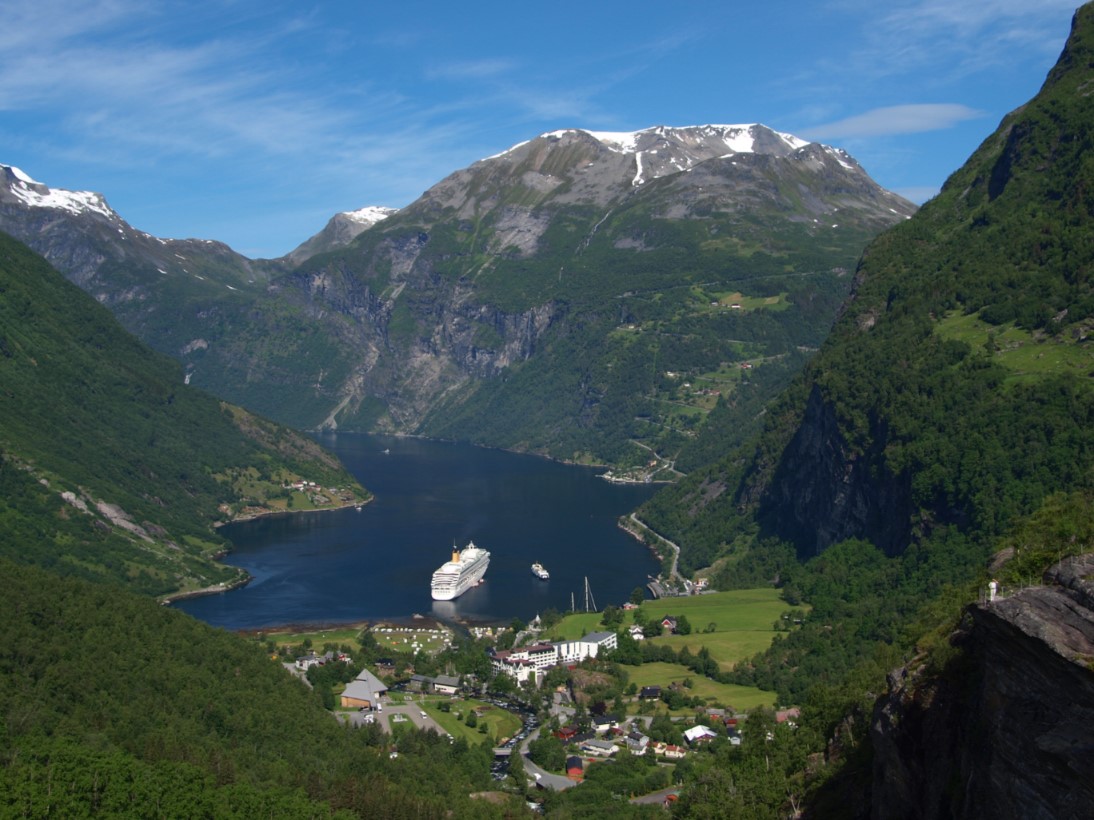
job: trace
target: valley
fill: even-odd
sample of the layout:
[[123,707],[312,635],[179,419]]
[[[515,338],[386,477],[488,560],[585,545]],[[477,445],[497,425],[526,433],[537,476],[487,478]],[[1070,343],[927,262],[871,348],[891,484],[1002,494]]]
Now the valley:
[[[1084,5],[1042,88],[1000,122],[922,208],[880,187],[846,151],[756,124],[546,131],[448,174],[403,208],[346,211],[281,259],[250,259],[213,240],[161,240],[127,223],[101,193],[52,188],[11,165],[0,166],[0,713],[0,813],[24,816],[164,815],[315,817],[632,817],[825,818],[1082,817],[1092,797],[1094,500],[1093,251],[1094,5]],[[494,552],[487,579],[453,601],[431,602],[427,580],[452,543],[473,539]],[[568,614],[592,579],[602,610]],[[495,759],[495,744],[509,742],[509,770]],[[549,582],[529,573],[531,559],[549,566]],[[648,599],[679,581],[687,595]],[[969,106],[949,106],[948,116],[975,118]],[[166,608],[165,599],[216,590]]]

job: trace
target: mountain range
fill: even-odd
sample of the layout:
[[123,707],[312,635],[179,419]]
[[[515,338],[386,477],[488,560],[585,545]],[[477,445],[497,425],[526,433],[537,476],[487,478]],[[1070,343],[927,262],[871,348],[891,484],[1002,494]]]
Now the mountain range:
[[183,361],[190,382],[285,423],[306,428],[374,429],[463,439],[582,461],[641,463],[648,448],[675,455],[703,447],[702,431],[713,410],[720,432],[751,430],[761,404],[783,386],[822,339],[851,282],[848,272],[866,240],[914,212],[914,205],[880,189],[847,153],[755,125],[648,129],[627,134],[567,130],[543,135],[450,175],[402,210],[370,209],[335,216],[323,231],[280,260],[249,260],[212,241],[158,239],[131,228],[98,195],[50,189],[11,167],[0,170],[0,228],[30,245],[117,315],[122,324],[157,349]]

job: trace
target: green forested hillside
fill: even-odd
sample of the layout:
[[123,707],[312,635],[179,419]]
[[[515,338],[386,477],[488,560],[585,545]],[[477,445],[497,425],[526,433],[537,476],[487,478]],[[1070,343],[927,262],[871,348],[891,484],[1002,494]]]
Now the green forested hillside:
[[685,545],[691,567],[714,560],[742,525],[792,543],[806,557],[844,538],[863,537],[894,553],[950,529],[981,540],[1002,534],[1013,520],[1037,508],[1052,491],[1090,484],[1094,443],[1094,352],[1089,334],[1094,326],[1094,219],[1087,192],[1094,183],[1094,107],[1082,90],[1094,77],[1094,37],[1084,8],[1066,51],[1036,99],[1012,114],[915,217],[885,233],[866,250],[857,272],[854,293],[827,342],[801,378],[768,413],[765,433],[751,448],[735,451],[652,502],[647,513],[660,529]]
[[232,580],[236,575],[209,560],[227,545],[211,528],[251,503],[262,507],[288,477],[299,476],[344,489],[356,499],[365,493],[336,460],[310,440],[232,407],[184,385],[178,366],[126,334],[109,313],[20,243],[0,234],[0,480],[0,554],[86,577],[122,582],[142,591],[156,594]]
[[390,758],[388,743],[378,731],[346,728],[323,709],[317,695],[267,656],[261,645],[212,628],[145,598],[0,559],[0,724],[0,812],[3,816],[314,817],[501,817],[501,810],[468,797],[471,792],[490,787],[488,750],[412,731],[400,737],[398,758]]
[[1088,194],[1094,184],[1094,105],[1085,90],[1094,82],[1094,7],[1079,9],[1071,38],[1037,98],[1013,113],[915,217],[883,234],[868,247],[856,271],[854,290],[831,335],[797,381],[767,411],[764,432],[746,446],[735,448],[652,499],[639,514],[656,530],[681,545],[681,565],[688,571],[704,567],[717,588],[775,581],[789,601],[805,600],[814,607],[801,628],[777,639],[771,649],[734,670],[737,682],[775,688],[782,702],[805,703],[816,728],[856,747],[847,772],[870,771],[865,733],[873,700],[885,687],[885,675],[917,649],[940,668],[953,651],[946,643],[962,605],[975,599],[993,554],[1007,546],[1019,557],[991,571],[1014,584],[1036,581],[1050,559],[1092,547],[1088,508],[1094,479],[1094,240],[1094,212]]
[[399,737],[399,756],[379,731],[343,727],[325,710],[317,694],[270,659],[262,645],[212,628],[125,589],[156,593],[235,579],[209,559],[224,543],[210,527],[290,475],[342,486],[361,499],[366,495],[333,458],[309,440],[185,386],[177,365],[150,351],[120,329],[111,315],[19,243],[0,237],[0,671],[0,816],[407,817],[499,817],[502,810],[468,796],[489,786],[489,751],[411,731]]

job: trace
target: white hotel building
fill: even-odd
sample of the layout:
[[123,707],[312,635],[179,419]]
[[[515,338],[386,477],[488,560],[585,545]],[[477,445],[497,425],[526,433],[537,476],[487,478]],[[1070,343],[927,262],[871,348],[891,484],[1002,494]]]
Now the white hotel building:
[[590,657],[597,657],[599,651],[617,648],[618,642],[617,635],[613,632],[593,632],[575,641],[565,641],[554,643],[541,643],[529,646],[495,652],[492,657],[492,666],[495,672],[508,674],[520,683],[530,679],[538,682],[541,672],[554,666],[576,664]]

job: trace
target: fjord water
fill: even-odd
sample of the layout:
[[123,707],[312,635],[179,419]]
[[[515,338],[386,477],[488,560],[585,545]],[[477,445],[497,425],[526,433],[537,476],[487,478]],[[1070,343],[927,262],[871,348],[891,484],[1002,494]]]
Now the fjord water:
[[[620,604],[660,566],[648,550],[617,527],[616,520],[646,500],[655,489],[649,486],[615,485],[596,477],[595,469],[565,465],[533,457],[445,442],[348,434],[329,434],[320,439],[376,497],[362,508],[268,516],[223,528],[234,547],[225,562],[243,567],[254,577],[250,584],[235,591],[178,602],[177,607],[209,623],[234,630],[290,624],[326,624],[423,615],[483,621],[527,620],[548,607],[570,610],[571,598],[583,609],[586,576],[597,605]],[[433,602],[428,588],[433,571],[450,556],[452,545],[465,546],[470,539],[492,553],[485,582],[452,602]],[[543,562],[552,576],[541,582],[529,572],[532,561]]]

